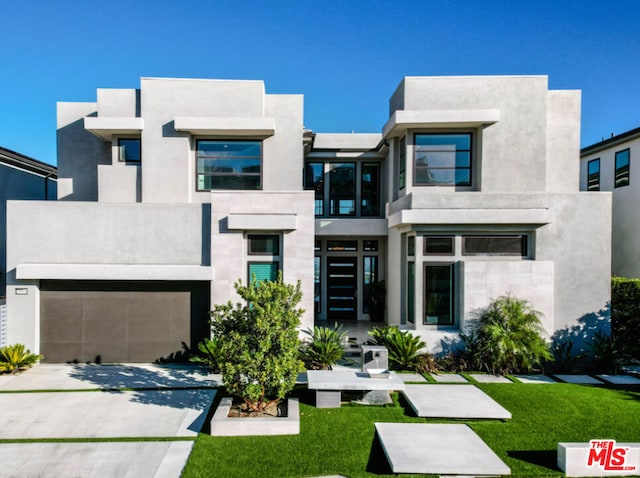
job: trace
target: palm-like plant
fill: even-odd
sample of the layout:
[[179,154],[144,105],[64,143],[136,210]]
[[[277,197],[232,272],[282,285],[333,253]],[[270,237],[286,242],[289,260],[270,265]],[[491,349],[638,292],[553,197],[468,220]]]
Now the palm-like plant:
[[337,324],[332,328],[315,326],[313,330],[309,329],[302,331],[310,337],[309,341],[304,343],[301,348],[301,355],[308,368],[314,369],[331,370],[333,366],[343,357],[344,351],[344,344],[348,333],[342,329],[342,324]]
[[22,344],[15,344],[4,347],[0,349],[0,370],[16,374],[22,369],[31,367],[34,364],[43,358],[43,355],[33,354]]
[[368,343],[372,345],[379,345],[387,348],[390,368],[394,370],[415,370],[419,364],[423,349],[427,348],[425,344],[419,337],[415,336],[408,331],[401,331],[396,327],[389,326],[385,327],[376,327],[368,333],[372,338]]
[[223,348],[223,342],[219,337],[214,336],[210,338],[206,338],[198,344],[198,348],[201,354],[190,357],[191,362],[202,364],[208,367],[209,371],[213,373],[217,373],[220,372],[220,367],[224,360],[225,356]]
[[505,374],[518,371],[525,371],[530,372],[533,367],[542,365],[543,361],[552,361],[553,357],[546,342],[543,338],[544,330],[540,321],[541,313],[533,309],[531,305],[525,300],[506,295],[494,300],[483,312],[479,318],[479,326],[476,333],[476,352],[479,360],[485,368],[493,373]]

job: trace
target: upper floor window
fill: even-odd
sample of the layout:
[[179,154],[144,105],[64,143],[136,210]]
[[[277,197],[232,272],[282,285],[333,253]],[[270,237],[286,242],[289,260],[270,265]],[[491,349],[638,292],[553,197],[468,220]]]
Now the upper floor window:
[[399,159],[398,163],[398,190],[404,189],[406,185],[406,137],[403,136],[399,141],[399,150],[398,155]]
[[380,205],[381,165],[377,162],[335,162],[309,161],[305,163],[303,183],[305,190],[315,190],[315,216],[351,216],[378,217],[380,213]]
[[197,191],[216,190],[259,190],[262,186],[261,176],[262,164],[262,141],[257,141],[198,140],[197,145]]
[[415,135],[414,146],[415,150],[414,173],[414,184],[419,186],[423,185],[430,186],[471,186],[471,149],[472,137],[471,133],[420,133]]
[[600,159],[589,160],[587,168],[588,170],[587,185],[587,191],[600,191]]
[[118,141],[119,157],[119,161],[124,162],[141,162],[141,140],[138,138],[119,138]]
[[630,184],[630,149],[624,149],[626,150],[619,151],[615,153],[615,188],[619,187],[626,186]]

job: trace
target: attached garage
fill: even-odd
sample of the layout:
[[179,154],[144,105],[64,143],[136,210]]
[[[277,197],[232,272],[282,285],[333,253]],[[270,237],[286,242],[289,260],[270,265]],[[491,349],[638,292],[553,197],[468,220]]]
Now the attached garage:
[[128,362],[152,362],[180,358],[186,346],[193,350],[209,332],[210,282],[125,281],[42,281],[40,285],[40,350],[46,362],[90,362],[105,363]]

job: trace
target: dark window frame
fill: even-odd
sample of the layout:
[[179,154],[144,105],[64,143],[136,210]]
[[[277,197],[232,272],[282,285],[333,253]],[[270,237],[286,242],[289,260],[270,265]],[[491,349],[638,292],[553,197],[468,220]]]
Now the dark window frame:
[[407,147],[406,140],[406,136],[402,136],[398,142],[398,190],[399,192],[406,189],[406,151]]
[[[328,246],[326,248],[327,252],[359,252],[358,241],[356,240],[348,240],[330,239],[326,241]],[[344,247],[337,247],[337,243],[342,243]]]
[[[455,256],[455,236],[451,235],[424,235],[423,238],[423,254],[426,256]],[[446,239],[450,240],[451,244],[451,252],[428,252],[428,244],[430,239]]]
[[[380,201],[381,179],[381,162],[373,162],[367,161],[360,164],[360,173],[359,178],[360,186],[359,190],[360,194],[359,201],[359,212],[361,217],[380,217]],[[365,207],[363,203],[365,199],[364,192],[364,187],[365,183],[364,178],[365,172],[365,168],[373,166],[376,168],[376,174],[373,195],[372,195],[376,204],[371,208],[373,213],[366,214],[364,213]],[[358,188],[356,184],[356,193],[358,192]],[[355,213],[359,213],[357,209]]]
[[[516,257],[526,258],[530,256],[529,247],[530,241],[529,234],[462,234],[462,247],[461,256],[493,256]],[[495,252],[467,252],[466,239],[469,238],[483,238],[487,239],[496,238],[520,238],[520,253]]]
[[[601,166],[600,162],[600,158],[594,158],[596,159],[589,160],[587,164],[587,191],[600,191]],[[591,173],[591,164],[597,164],[597,172]]]
[[[264,159],[263,140],[250,138],[242,139],[226,139],[204,138],[200,138],[196,140],[196,149],[195,154],[196,158],[195,177],[196,192],[224,191],[257,191],[263,189],[264,163]],[[198,172],[199,168],[200,159],[216,159],[216,155],[202,156],[197,152],[201,149],[199,146],[201,142],[220,143],[254,143],[258,145],[260,149],[259,162],[259,173],[222,174],[202,173]],[[248,189],[232,188],[199,188],[199,179],[201,175],[203,176],[218,177],[231,176],[241,177],[258,176],[259,179],[257,188]],[[236,159],[258,158],[256,156],[238,156]]]
[[[304,190],[315,190],[314,203],[315,216],[320,217],[324,216],[326,208],[325,187],[325,162],[321,160],[310,160],[304,162],[303,181]],[[322,179],[317,183],[313,180],[313,187],[309,187],[307,175],[308,173],[307,165],[320,165],[322,170]]]
[[[142,159],[141,150],[141,138],[129,138],[123,137],[118,139],[118,161],[122,163],[140,164]],[[123,144],[123,142],[137,142],[137,151],[139,159],[126,159],[126,154],[124,154],[127,148]]]
[[[456,323],[455,315],[456,311],[456,270],[454,262],[425,262],[423,265],[423,291],[422,324],[429,326],[454,327]],[[427,323],[427,314],[428,302],[427,298],[429,285],[427,270],[430,267],[448,267],[450,275],[449,279],[450,287],[449,295],[450,299],[449,304],[449,311],[450,319],[445,323],[441,323],[438,319],[438,323]]]
[[[281,245],[280,244],[280,235],[276,234],[248,234],[247,237],[248,245],[247,250],[247,254],[251,256],[269,256],[276,257],[280,256]],[[255,252],[252,248],[253,240],[258,239],[265,239],[267,238],[275,238],[275,243],[277,248],[275,252]]]
[[[432,131],[424,131],[422,132],[417,132],[413,134],[413,179],[412,183],[414,187],[453,187],[472,188],[474,183],[474,149],[475,134],[471,131],[446,131],[442,132]],[[469,140],[469,149],[456,150],[455,152],[468,152],[469,158],[469,167],[460,167],[456,166],[452,168],[448,167],[435,167],[430,169],[439,170],[453,170],[454,176],[454,182],[450,184],[426,183],[418,182],[417,165],[416,157],[418,152],[417,138],[420,136],[468,136]],[[469,182],[458,183],[455,178],[457,170],[468,170]]]
[[[614,188],[629,186],[630,182],[630,164],[631,160],[630,153],[630,147],[622,150],[615,152],[615,159]],[[618,164],[619,157],[626,153],[626,165],[621,167]]]

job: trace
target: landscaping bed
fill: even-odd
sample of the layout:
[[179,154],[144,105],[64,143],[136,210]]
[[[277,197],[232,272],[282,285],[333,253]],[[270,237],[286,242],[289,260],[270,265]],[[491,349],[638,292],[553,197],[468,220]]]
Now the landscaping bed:
[[[266,437],[213,437],[202,433],[198,436],[191,456],[183,473],[184,477],[209,477],[214,470],[216,475],[228,477],[298,477],[340,474],[351,477],[393,476],[375,436],[374,422],[446,423],[452,420],[429,420],[415,417],[402,398],[395,395],[393,405],[378,407],[350,405],[337,409],[318,409],[313,406],[314,395],[306,390],[298,389],[292,394],[300,399],[301,435]],[[512,476],[563,476],[562,472],[555,467],[557,443],[563,441],[585,442],[595,438],[611,438],[623,442],[640,442],[640,386],[587,386],[570,384],[536,385],[512,383],[508,384],[482,384],[477,386],[512,413],[513,418],[507,422],[482,420],[465,421],[512,470]]]

